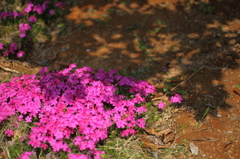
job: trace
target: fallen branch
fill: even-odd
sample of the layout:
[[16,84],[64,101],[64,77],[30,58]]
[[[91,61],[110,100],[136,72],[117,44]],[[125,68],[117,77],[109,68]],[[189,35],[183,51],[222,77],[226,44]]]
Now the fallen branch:
[[18,71],[5,67],[4,66],[0,64],[0,68],[4,70],[5,71],[11,72],[14,73],[20,73]]

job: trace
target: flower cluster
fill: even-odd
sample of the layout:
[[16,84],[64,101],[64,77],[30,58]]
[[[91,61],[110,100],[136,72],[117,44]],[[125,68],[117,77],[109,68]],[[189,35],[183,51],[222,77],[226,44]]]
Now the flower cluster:
[[[41,15],[44,13],[52,15],[54,15],[56,9],[60,9],[60,10],[64,9],[64,4],[61,2],[47,1],[43,1],[41,4],[40,1],[33,0],[31,1],[27,1],[26,7],[22,10],[22,12],[13,11],[9,11],[5,12],[4,11],[0,11],[0,18],[7,20],[10,18],[17,18],[21,17],[24,19],[25,16],[26,22],[20,21],[23,22],[18,25],[19,32],[19,36],[22,38],[28,37],[26,33],[28,31],[32,29],[31,24],[35,23],[37,22],[37,18],[36,15]],[[22,51],[23,50],[19,50],[24,48],[20,48],[16,50],[12,50],[11,45],[13,44],[10,44],[10,46],[2,43],[0,43],[0,52],[3,53],[4,56],[9,56],[11,52],[13,55],[16,51],[17,53],[17,57],[22,57],[25,53],[26,50]],[[24,47],[28,47],[28,45],[21,45]],[[51,5],[52,8],[54,8],[54,9],[50,9],[49,5]]]
[[179,94],[175,93],[175,95],[170,98],[170,102],[173,103],[181,103],[183,99]]
[[[183,98],[180,96],[180,94],[175,93],[173,97],[172,95],[170,98],[170,101],[172,104],[177,103],[182,103]],[[161,102],[158,103],[158,108],[161,109],[162,109],[167,105],[165,103]]]
[[[17,113],[18,115],[18,121],[33,122],[35,126],[32,128],[28,137],[29,141],[28,143],[35,148],[45,148],[52,147],[53,151],[58,151],[62,150],[68,152],[72,152],[67,141],[75,144],[83,152],[86,150],[96,158],[100,158],[101,151],[97,151],[96,144],[101,140],[108,138],[108,130],[112,125],[122,130],[122,137],[131,135],[136,133],[135,127],[145,128],[145,120],[141,118],[137,118],[138,115],[146,111],[145,107],[141,106],[147,96],[151,93],[155,93],[155,88],[144,81],[137,81],[132,78],[126,77],[116,74],[116,70],[113,70],[108,73],[103,70],[96,71],[91,68],[87,67],[76,69],[73,74],[71,70],[77,65],[73,64],[70,67],[59,72],[47,72],[47,68],[43,68],[40,72],[40,77],[38,78],[34,75],[25,75],[22,77],[15,77],[8,83],[4,83],[0,85],[0,104],[2,108],[0,111],[0,122]],[[69,154],[69,158],[76,158],[76,154]],[[78,155],[80,159],[83,156],[87,157],[86,153]]]
[[26,37],[26,31],[31,30],[31,25],[30,27],[29,23],[23,23],[19,24],[19,32],[20,32],[19,36],[22,38]]
[[0,50],[3,50],[3,54],[4,56],[8,56],[10,54],[8,53],[15,54],[17,51],[17,57],[19,57],[19,58],[23,56],[25,53],[25,52],[20,50],[19,52],[18,49],[18,45],[16,43],[12,43],[10,44],[8,49],[6,49],[4,50],[4,46],[4,44],[2,43],[0,43]]
[[22,13],[14,11],[8,11],[6,12],[0,12],[0,18],[5,19],[9,18],[7,17],[12,18],[16,18],[22,16]]

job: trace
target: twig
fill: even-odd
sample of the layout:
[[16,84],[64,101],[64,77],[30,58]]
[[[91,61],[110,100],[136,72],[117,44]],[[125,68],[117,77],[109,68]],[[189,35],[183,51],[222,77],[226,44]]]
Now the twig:
[[18,71],[8,68],[7,68],[0,64],[0,68],[6,71],[16,73],[20,73]]
[[[212,70],[219,69],[224,69],[228,67],[210,67],[205,65],[203,66],[202,66],[196,71],[186,79],[183,81],[179,83],[179,84],[169,90],[172,91],[176,89],[176,88],[185,83],[189,80],[199,72],[203,69],[205,68],[208,69]],[[162,95],[163,96],[157,97],[152,99],[152,101],[159,100],[164,96],[166,96],[166,93]]]

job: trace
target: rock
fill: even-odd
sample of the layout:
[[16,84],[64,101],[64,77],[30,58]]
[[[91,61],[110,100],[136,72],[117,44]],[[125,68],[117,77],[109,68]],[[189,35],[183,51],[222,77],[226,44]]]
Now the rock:
[[194,145],[191,141],[189,146],[190,146],[191,153],[194,155],[198,155],[199,148],[197,147],[199,146]]

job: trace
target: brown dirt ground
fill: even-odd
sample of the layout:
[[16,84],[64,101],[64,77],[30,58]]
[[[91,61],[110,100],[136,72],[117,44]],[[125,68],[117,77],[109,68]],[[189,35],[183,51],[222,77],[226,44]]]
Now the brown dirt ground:
[[[26,74],[36,74],[42,66],[46,66],[53,70],[60,70],[72,63],[77,63],[78,67],[89,66],[98,69],[117,69],[137,75],[141,78],[150,82],[158,87],[160,97],[164,79],[172,77],[179,77],[175,82],[179,83],[185,80],[178,88],[185,90],[188,94],[183,96],[185,100],[183,104],[174,108],[174,126],[170,129],[175,132],[174,143],[185,144],[191,142],[199,148],[199,153],[193,158],[239,158],[240,154],[240,92],[235,85],[240,83],[240,2],[236,0],[208,0],[206,4],[198,0],[96,0],[79,1],[73,6],[73,1],[66,1],[69,13],[64,19],[66,35],[59,35],[59,30],[54,24],[48,29],[53,38],[45,42],[35,44],[33,53],[23,62],[12,60],[7,61],[1,56],[0,64],[11,71],[0,69],[0,80]],[[205,111],[210,108],[206,118],[201,120]],[[139,48],[138,40],[146,50]],[[168,73],[162,71],[163,66],[168,69]],[[188,158],[183,155],[178,158]]]

